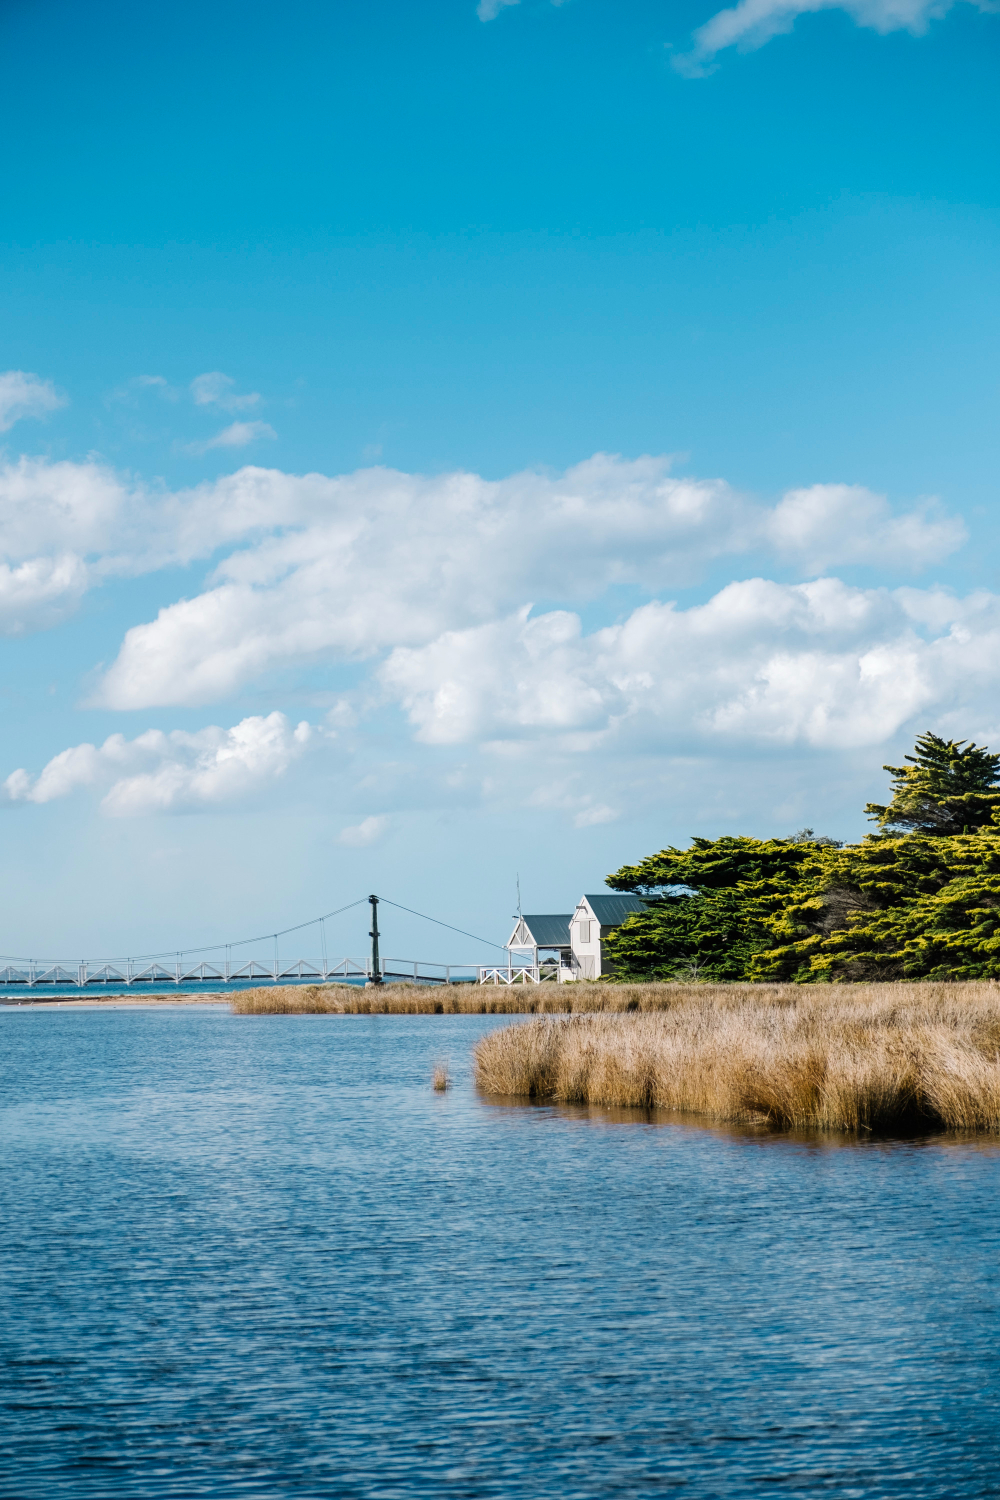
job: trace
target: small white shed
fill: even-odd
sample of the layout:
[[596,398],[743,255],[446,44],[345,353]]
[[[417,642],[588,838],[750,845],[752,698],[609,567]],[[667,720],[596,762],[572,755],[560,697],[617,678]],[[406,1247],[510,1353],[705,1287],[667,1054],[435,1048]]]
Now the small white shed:
[[542,963],[558,961],[560,968],[569,966],[571,962],[570,913],[524,915],[520,917],[506,946],[510,953],[512,962],[515,954],[523,955],[532,966],[537,966],[541,958]]

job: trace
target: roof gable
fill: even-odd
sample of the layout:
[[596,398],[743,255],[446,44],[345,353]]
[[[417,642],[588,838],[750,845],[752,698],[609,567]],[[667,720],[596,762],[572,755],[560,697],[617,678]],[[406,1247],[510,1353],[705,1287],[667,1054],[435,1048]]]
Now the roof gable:
[[[534,914],[521,917],[520,924],[516,925],[507,946],[569,947],[570,943],[569,927],[572,914]],[[522,930],[524,935],[518,936]]]

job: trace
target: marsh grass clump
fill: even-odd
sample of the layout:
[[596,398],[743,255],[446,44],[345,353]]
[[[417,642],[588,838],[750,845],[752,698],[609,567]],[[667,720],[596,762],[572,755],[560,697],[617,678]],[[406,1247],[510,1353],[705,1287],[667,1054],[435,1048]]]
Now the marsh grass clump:
[[639,1013],[590,1014],[568,1019],[539,1018],[490,1033],[475,1048],[476,1085],[489,1095],[607,1106],[657,1108],[774,1126],[874,1133],[925,1127],[1000,1132],[1000,988],[990,983],[804,987],[738,986],[679,987],[675,1005]]
[[440,1062],[435,1065],[433,1073],[433,1089],[437,1092],[446,1092],[449,1088],[451,1082],[447,1063]]

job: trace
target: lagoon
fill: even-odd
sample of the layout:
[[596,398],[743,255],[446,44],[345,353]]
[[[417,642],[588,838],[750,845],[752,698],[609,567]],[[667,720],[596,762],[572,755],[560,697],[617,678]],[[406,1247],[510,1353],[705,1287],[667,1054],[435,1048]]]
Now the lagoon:
[[[92,1497],[463,1497],[816,1496],[968,1497],[1000,1494],[999,1145],[985,1139],[942,1137],[859,1143],[714,1128],[661,1116],[487,1102],[472,1089],[471,1046],[507,1016],[233,1017],[225,1007],[8,1009],[0,1022],[0,1495],[25,1500]],[[435,1094],[431,1070],[447,1057],[454,1088]]]

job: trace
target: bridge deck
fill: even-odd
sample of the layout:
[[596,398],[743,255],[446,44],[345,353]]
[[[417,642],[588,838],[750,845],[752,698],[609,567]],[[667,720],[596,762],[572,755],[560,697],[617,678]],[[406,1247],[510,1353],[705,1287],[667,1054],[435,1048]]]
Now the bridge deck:
[[[143,963],[133,960],[105,962],[7,964],[0,968],[0,991],[64,987],[112,989],[168,984],[215,983],[226,986],[253,983],[311,983],[362,982],[371,977],[371,966],[368,960],[344,959],[330,966],[303,958],[268,964],[257,961],[238,966],[227,963]],[[445,965],[389,958],[380,965],[384,980],[435,984],[480,982],[480,965]]]

